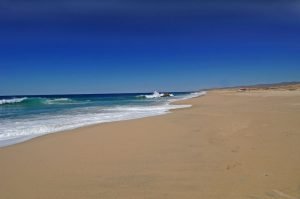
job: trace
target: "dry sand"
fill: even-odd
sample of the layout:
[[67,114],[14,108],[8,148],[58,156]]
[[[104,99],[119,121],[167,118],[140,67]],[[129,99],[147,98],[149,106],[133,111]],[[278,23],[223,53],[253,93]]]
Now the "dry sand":
[[136,120],[103,124],[86,127],[75,130],[43,136],[30,141],[0,149],[0,199],[81,199],[98,198],[109,199],[113,198],[122,199],[228,199],[295,199],[300,198],[300,98],[299,91],[273,91],[247,92],[227,91],[210,91],[207,96],[189,100],[181,103],[192,104],[192,108],[177,110],[170,114]]

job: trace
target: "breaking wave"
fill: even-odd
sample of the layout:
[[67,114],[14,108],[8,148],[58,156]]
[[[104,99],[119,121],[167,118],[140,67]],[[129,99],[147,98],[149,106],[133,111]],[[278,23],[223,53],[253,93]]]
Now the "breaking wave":
[[0,105],[7,104],[13,104],[22,102],[27,99],[29,98],[25,97],[22,97],[24,98],[18,98],[4,99],[0,99]]
[[34,97],[22,97],[20,98],[2,99],[0,99],[0,105],[15,105],[13,104],[20,105],[25,105],[23,106],[30,105],[48,104],[50,105],[53,104],[65,104],[74,102],[72,99],[68,98],[58,98],[50,99],[52,98]]
[[170,93],[160,93],[156,91],[155,90],[152,94],[146,95],[139,95],[136,97],[141,98],[152,99],[156,98],[165,97],[174,97],[174,95]]

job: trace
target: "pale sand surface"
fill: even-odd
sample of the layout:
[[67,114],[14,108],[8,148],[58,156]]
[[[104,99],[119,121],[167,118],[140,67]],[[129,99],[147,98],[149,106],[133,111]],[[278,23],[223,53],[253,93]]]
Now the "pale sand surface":
[[183,102],[187,104],[193,104],[192,108],[178,110],[166,115],[136,120],[110,123],[86,127],[62,133],[53,134],[37,138],[27,142],[0,149],[0,199],[75,199],[98,198],[108,199],[112,198],[123,199],[232,199],[293,199],[300,198],[300,95],[295,91],[275,91],[252,92],[222,91],[210,91],[207,96],[193,99]]

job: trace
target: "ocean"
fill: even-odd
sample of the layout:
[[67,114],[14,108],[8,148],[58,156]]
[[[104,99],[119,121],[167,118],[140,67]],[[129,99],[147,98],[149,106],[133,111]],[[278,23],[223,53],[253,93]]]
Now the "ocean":
[[179,92],[167,97],[163,97],[158,93],[110,94],[87,94],[65,95],[14,96],[0,96],[0,147],[11,145],[31,139],[35,137],[47,134],[76,128],[93,124],[126,120],[141,118],[169,113],[171,109],[185,108],[191,105],[173,105],[172,102],[199,96],[205,94],[205,92],[187,93],[188,92],[180,93]]

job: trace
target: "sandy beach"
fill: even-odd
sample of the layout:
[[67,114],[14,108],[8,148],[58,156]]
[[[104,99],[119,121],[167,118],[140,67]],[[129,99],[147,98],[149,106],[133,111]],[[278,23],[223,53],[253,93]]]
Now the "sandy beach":
[[81,199],[98,198],[109,199],[113,198],[124,199],[228,199],[300,199],[300,90],[255,90],[240,92],[235,89],[225,90],[209,91],[206,96],[187,100],[179,103],[194,105],[190,108],[175,110],[170,114],[134,120],[95,125],[65,132],[46,135],[26,142],[6,147],[0,149],[0,199]]

